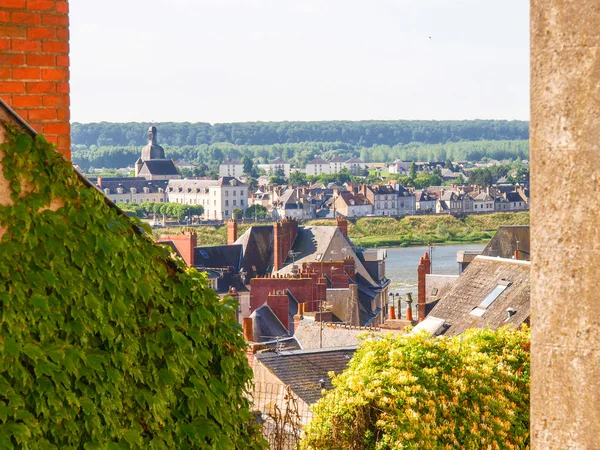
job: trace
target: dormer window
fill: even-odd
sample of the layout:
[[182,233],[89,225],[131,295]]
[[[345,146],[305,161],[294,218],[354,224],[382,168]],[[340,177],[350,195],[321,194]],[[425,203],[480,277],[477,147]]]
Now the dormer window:
[[164,189],[163,188],[159,188],[158,191],[160,193],[164,193]]
[[130,192],[133,194],[136,194],[137,193],[137,189],[135,187],[131,187],[133,188],[130,188]]
[[110,193],[110,189],[106,188],[104,188],[103,191],[106,195],[109,195]]
[[144,193],[148,194],[150,191],[149,187],[144,187],[143,190]]
[[117,194],[123,194],[123,189],[122,187],[118,187],[117,190]]

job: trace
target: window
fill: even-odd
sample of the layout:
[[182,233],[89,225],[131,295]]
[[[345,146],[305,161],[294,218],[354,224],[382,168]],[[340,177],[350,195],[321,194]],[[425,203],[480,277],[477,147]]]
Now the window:
[[511,282],[504,280],[500,280],[495,288],[483,299],[481,303],[470,312],[470,314],[476,316],[480,317],[484,315],[488,308],[500,295],[507,287],[511,285]]
[[244,200],[240,200],[240,205],[243,206],[244,206]]
[[233,190],[233,196],[236,196],[237,195],[237,191],[235,190]]
[[216,208],[216,200],[214,200],[214,205]]
[[233,206],[236,206],[236,201],[234,198],[233,202]]
[[229,191],[225,191],[225,196],[229,196]]
[[229,201],[227,200],[225,200],[225,206],[229,206]]
[[228,217],[229,215],[229,210],[225,210],[225,217]]

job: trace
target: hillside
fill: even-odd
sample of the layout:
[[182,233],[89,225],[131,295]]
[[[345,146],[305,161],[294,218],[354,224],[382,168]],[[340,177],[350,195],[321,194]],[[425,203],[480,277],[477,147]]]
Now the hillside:
[[[439,244],[459,242],[463,243],[488,241],[500,225],[529,225],[529,212],[518,212],[516,213],[496,213],[484,215],[471,215],[462,220],[451,216],[411,216],[400,219],[388,218],[362,218],[353,223],[349,223],[349,236],[357,246],[368,247],[384,247],[418,245],[424,245],[430,242]],[[201,226],[197,227],[198,245],[222,245],[226,243],[226,227]],[[302,223],[305,225],[324,225],[331,226],[335,225],[335,220],[315,220]],[[180,232],[181,228],[154,229],[155,237],[165,234]],[[238,235],[242,234],[251,224],[238,224]]]

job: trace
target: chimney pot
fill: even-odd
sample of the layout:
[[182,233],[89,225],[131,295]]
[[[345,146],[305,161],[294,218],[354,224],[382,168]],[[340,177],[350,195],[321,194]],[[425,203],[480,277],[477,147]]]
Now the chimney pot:
[[250,317],[245,317],[247,318],[243,318],[243,333],[244,337],[247,342],[252,342],[254,341],[253,330],[253,319]]

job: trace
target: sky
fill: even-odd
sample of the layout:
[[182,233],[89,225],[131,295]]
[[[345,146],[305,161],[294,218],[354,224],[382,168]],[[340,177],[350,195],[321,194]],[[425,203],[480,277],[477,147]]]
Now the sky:
[[390,120],[529,119],[529,2],[520,0],[101,0],[70,0],[71,41],[71,117],[74,122],[178,121],[219,123],[228,122],[302,120]]

